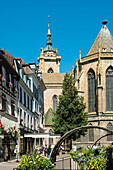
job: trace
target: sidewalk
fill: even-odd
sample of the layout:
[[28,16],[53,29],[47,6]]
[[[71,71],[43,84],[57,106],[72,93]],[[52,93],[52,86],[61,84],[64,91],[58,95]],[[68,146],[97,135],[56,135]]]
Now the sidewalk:
[[19,163],[20,162],[16,162],[16,158],[15,160],[10,160],[7,162],[0,162],[0,170],[13,170],[14,168],[18,168],[17,167]]

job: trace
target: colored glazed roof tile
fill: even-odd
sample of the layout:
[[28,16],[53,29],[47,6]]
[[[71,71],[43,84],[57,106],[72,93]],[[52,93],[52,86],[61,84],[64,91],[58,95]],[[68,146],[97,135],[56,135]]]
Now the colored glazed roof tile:
[[113,49],[113,38],[111,34],[106,25],[103,25],[98,35],[93,44],[88,52],[86,56],[93,55],[91,54],[98,53],[99,49],[99,45],[102,51],[103,48],[104,50],[105,48],[105,52],[111,52],[111,49]]
[[45,123],[46,127],[48,124],[49,126],[53,125],[53,115],[54,113],[52,109],[50,108],[45,115]]
[[58,83],[62,84],[63,82],[65,73],[42,73],[42,78],[44,81],[44,83],[50,83],[48,84],[52,83],[56,83],[60,84]]

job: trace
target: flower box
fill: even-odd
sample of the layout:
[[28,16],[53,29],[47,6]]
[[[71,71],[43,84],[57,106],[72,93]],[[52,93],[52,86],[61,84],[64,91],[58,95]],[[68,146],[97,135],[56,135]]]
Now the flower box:
[[1,79],[3,83],[4,82],[6,81],[6,80],[4,76],[3,75]]
[[15,86],[15,93],[18,93],[18,90]]
[[23,120],[23,118],[20,118],[21,123]]
[[12,88],[12,86],[13,86],[11,82],[9,82],[9,87]]

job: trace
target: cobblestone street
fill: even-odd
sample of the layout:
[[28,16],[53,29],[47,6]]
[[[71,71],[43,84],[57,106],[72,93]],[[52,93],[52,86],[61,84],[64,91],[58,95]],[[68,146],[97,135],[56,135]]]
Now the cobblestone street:
[[17,168],[17,166],[19,163],[20,162],[16,162],[16,158],[15,160],[13,160],[6,162],[0,162],[0,170],[14,170],[12,169]]

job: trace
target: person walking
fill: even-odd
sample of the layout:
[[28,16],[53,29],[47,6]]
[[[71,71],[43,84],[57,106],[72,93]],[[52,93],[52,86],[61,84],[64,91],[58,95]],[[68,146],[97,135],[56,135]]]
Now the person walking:
[[8,148],[6,144],[4,147],[4,161],[8,161]]
[[51,149],[51,144],[49,144],[49,146],[47,150],[47,157],[49,158],[50,157]]
[[47,145],[45,145],[44,154],[44,156],[47,156]]

